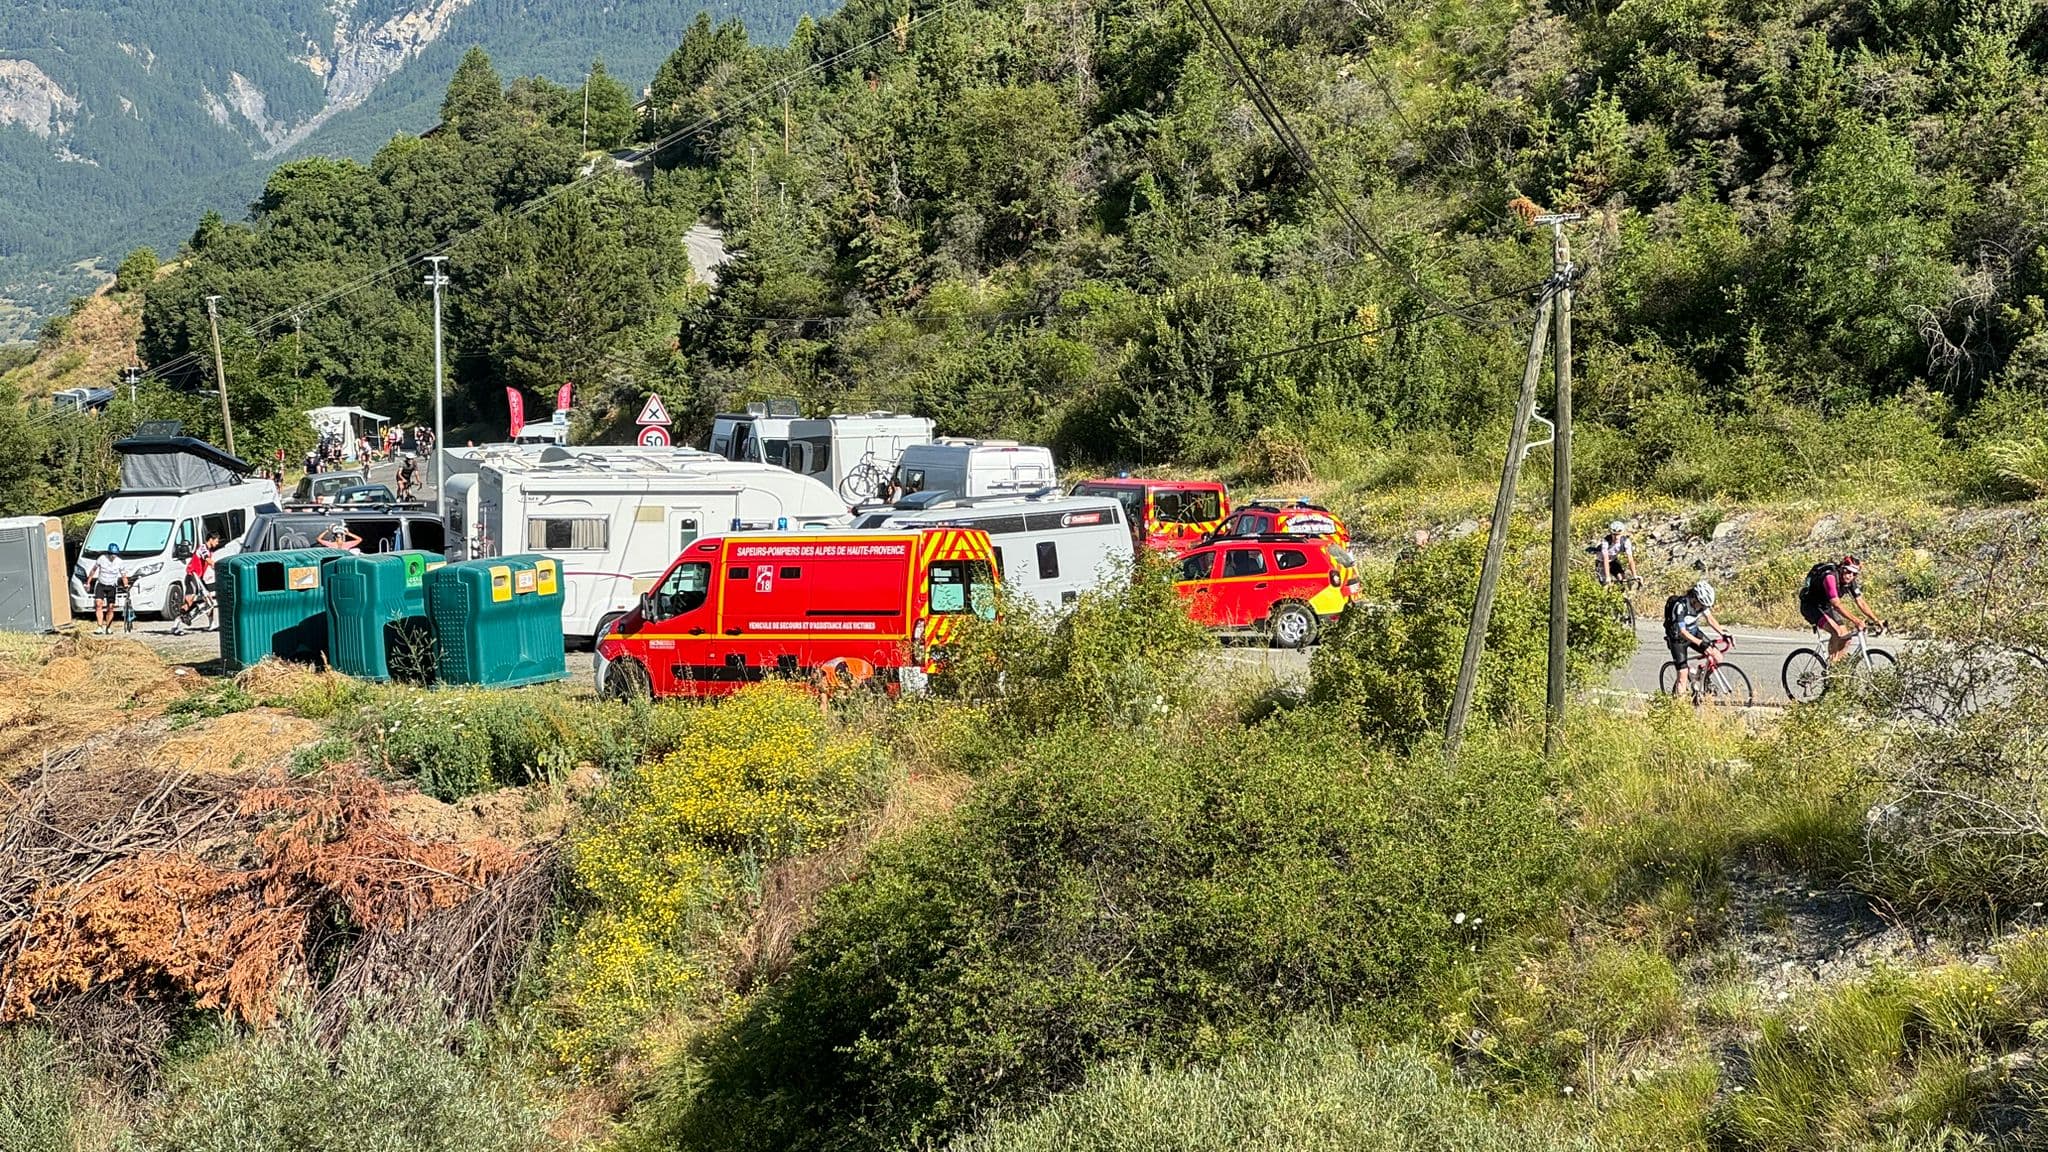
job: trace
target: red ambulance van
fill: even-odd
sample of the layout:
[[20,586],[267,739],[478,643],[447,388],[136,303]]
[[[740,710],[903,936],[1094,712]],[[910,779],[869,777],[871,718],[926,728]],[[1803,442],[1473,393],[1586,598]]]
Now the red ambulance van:
[[993,616],[997,578],[991,541],[980,529],[934,527],[915,531],[748,534],[706,538],[691,543],[635,608],[598,642],[600,690],[612,696],[697,697],[730,694],[744,684],[774,676],[822,675],[859,681],[873,677],[888,685],[921,680],[960,622],[969,615]]

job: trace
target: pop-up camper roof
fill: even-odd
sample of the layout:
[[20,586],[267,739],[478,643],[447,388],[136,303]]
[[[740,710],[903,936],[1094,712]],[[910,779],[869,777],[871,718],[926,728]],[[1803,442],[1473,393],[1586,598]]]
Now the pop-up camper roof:
[[136,435],[115,442],[114,449],[120,454],[121,490],[126,491],[189,492],[232,486],[256,470],[253,465],[204,441],[184,436]]

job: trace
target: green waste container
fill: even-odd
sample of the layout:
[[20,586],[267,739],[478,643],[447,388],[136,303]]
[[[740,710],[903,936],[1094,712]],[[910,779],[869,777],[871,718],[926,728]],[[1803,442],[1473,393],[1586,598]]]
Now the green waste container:
[[220,651],[224,669],[232,673],[254,665],[267,656],[316,664],[324,661],[328,650],[327,595],[324,587],[326,566],[349,555],[331,548],[239,554],[221,561],[216,567],[216,589],[220,614]]
[[566,678],[567,672],[562,625],[563,591],[558,561],[541,555],[515,555],[450,564],[426,573],[427,609],[437,637],[439,680],[446,684],[513,686]]
[[333,667],[344,674],[380,681],[391,679],[394,662],[409,677],[423,679],[433,670],[432,633],[426,616],[425,573],[446,563],[441,555],[417,550],[369,555],[347,555],[328,564],[324,575],[330,653]]

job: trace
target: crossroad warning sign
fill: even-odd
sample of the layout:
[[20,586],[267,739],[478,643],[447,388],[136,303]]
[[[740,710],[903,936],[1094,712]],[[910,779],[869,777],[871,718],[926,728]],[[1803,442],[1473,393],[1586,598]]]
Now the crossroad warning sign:
[[660,396],[650,394],[636,421],[639,425],[669,425],[672,420]]

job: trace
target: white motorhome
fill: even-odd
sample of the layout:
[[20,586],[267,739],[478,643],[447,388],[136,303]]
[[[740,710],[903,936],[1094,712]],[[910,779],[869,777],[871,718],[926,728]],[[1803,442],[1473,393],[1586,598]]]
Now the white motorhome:
[[1075,601],[1081,593],[1126,579],[1134,560],[1134,541],[1120,501],[1109,497],[1077,497],[1054,494],[1026,497],[955,498],[933,493],[935,498],[912,497],[893,508],[865,512],[856,519],[856,528],[891,530],[936,525],[975,527],[989,534],[1005,589],[1055,611]]
[[881,411],[855,415],[791,420],[785,462],[792,471],[815,477],[835,490],[849,506],[883,499],[897,460],[908,447],[932,442],[935,425],[927,418]]
[[182,605],[181,580],[186,562],[209,535],[222,540],[216,560],[238,553],[250,523],[258,513],[280,511],[280,494],[271,480],[252,478],[256,467],[201,440],[175,435],[135,435],[113,444],[120,456],[121,484],[100,507],[71,576],[69,592],[74,613],[89,616],[93,606],[86,578],[93,562],[114,547],[131,579],[129,598],[137,614],[153,613],[172,620]]
[[926,492],[944,492],[967,498],[1006,495],[1023,495],[1058,487],[1057,471],[1049,448],[1019,444],[1015,441],[941,438],[931,443],[907,447],[900,456],[891,480],[898,498]]
[[448,554],[453,560],[469,559],[466,543],[472,539],[477,515],[477,485],[480,472],[486,464],[502,461],[548,462],[574,460],[646,459],[655,462],[721,459],[701,450],[687,447],[597,446],[560,446],[549,443],[501,443],[450,449],[446,453],[447,480],[436,504],[448,531]]
[[[575,639],[598,636],[630,608],[688,544],[703,534],[846,526],[846,507],[820,482],[771,465],[727,461],[693,453],[661,457],[570,450],[534,458],[515,456],[485,461],[475,475],[475,516],[459,526],[469,557],[542,552],[561,561],[564,580],[564,632]],[[458,538],[452,502],[448,529],[451,542]]]
[[763,403],[750,404],[745,412],[715,414],[706,447],[709,452],[733,461],[747,461],[788,467],[787,453],[792,425],[803,417],[794,400],[778,399]]

